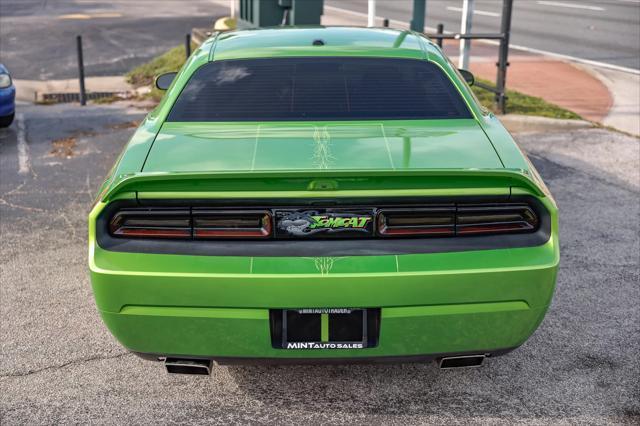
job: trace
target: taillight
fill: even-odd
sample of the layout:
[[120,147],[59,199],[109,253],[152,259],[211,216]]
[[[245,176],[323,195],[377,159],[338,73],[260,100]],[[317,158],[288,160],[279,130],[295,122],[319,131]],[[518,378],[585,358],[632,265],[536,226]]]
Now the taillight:
[[384,209],[379,212],[378,217],[378,233],[383,236],[393,236],[426,235],[434,236],[443,235],[453,235],[455,231],[455,208],[419,208],[417,209]]
[[[125,238],[203,239],[261,239],[278,238],[274,233],[274,217],[270,209],[238,209],[186,207],[151,207],[147,208],[127,208],[117,211],[108,223],[111,236]],[[430,207],[381,208],[377,210],[376,225],[371,237],[397,238],[414,236],[419,237],[446,237],[535,232],[539,226],[539,219],[533,208],[527,204],[450,204]],[[308,220],[303,214],[300,219],[302,227]]]
[[461,235],[499,233],[521,232],[532,231],[538,226],[538,219],[535,213],[529,206],[523,205],[506,205],[504,206],[496,205],[494,206],[479,206],[459,207],[457,213],[456,234]]
[[157,210],[135,209],[128,209],[117,212],[113,217],[110,223],[110,231],[112,235],[126,237],[180,238],[191,238],[191,224],[190,211],[183,209],[163,209]]
[[173,238],[178,239],[185,238],[189,239],[194,238],[200,239],[213,238],[267,238],[271,236],[272,226],[271,213],[264,211],[235,211],[223,210],[179,209],[154,208],[152,209],[126,209],[118,211],[112,218],[109,225],[110,233],[114,236],[132,238]]
[[474,235],[502,233],[527,232],[534,231],[538,225],[538,217],[529,205],[463,205],[456,207],[401,209],[381,209],[378,214],[378,234],[382,236],[394,237],[407,236],[429,236]]
[[271,215],[267,212],[263,211],[217,211],[193,210],[193,232],[194,238],[266,238],[271,235],[272,225]]

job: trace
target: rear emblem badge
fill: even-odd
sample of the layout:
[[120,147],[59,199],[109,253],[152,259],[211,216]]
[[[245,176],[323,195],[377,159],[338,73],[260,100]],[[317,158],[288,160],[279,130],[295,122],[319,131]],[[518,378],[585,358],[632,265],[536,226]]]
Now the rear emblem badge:
[[303,211],[276,211],[277,231],[280,236],[301,237],[322,233],[327,234],[347,233],[366,234],[371,234],[372,230],[373,214],[369,212],[309,210]]

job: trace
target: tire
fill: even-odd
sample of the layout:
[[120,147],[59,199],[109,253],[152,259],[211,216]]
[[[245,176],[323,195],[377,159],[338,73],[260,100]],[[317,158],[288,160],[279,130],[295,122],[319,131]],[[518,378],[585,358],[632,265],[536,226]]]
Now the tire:
[[0,116],[0,128],[2,128],[9,127],[13,121],[15,113],[12,113],[12,114],[5,116]]

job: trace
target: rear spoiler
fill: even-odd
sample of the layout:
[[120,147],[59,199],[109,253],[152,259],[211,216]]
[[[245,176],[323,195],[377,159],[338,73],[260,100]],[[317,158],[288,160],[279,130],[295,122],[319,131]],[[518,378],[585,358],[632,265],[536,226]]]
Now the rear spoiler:
[[430,169],[426,170],[303,170],[299,171],[213,172],[195,173],[187,172],[153,173],[143,172],[121,176],[100,196],[101,201],[108,202],[125,193],[136,193],[138,198],[151,199],[190,198],[264,198],[301,196],[338,197],[349,197],[363,195],[416,196],[482,194],[490,195],[509,194],[513,187],[524,188],[536,196],[544,196],[542,191],[528,172],[519,169]]

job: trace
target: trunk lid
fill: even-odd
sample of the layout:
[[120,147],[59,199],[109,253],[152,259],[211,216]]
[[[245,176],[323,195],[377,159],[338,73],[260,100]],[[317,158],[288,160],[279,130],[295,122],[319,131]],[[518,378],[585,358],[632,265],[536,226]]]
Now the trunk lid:
[[399,121],[387,122],[345,122],[313,123],[309,122],[233,123],[165,123],[156,138],[143,167],[143,172],[226,172],[328,170],[379,170],[484,169],[499,169],[503,166],[491,143],[477,122],[471,119],[450,120]]

